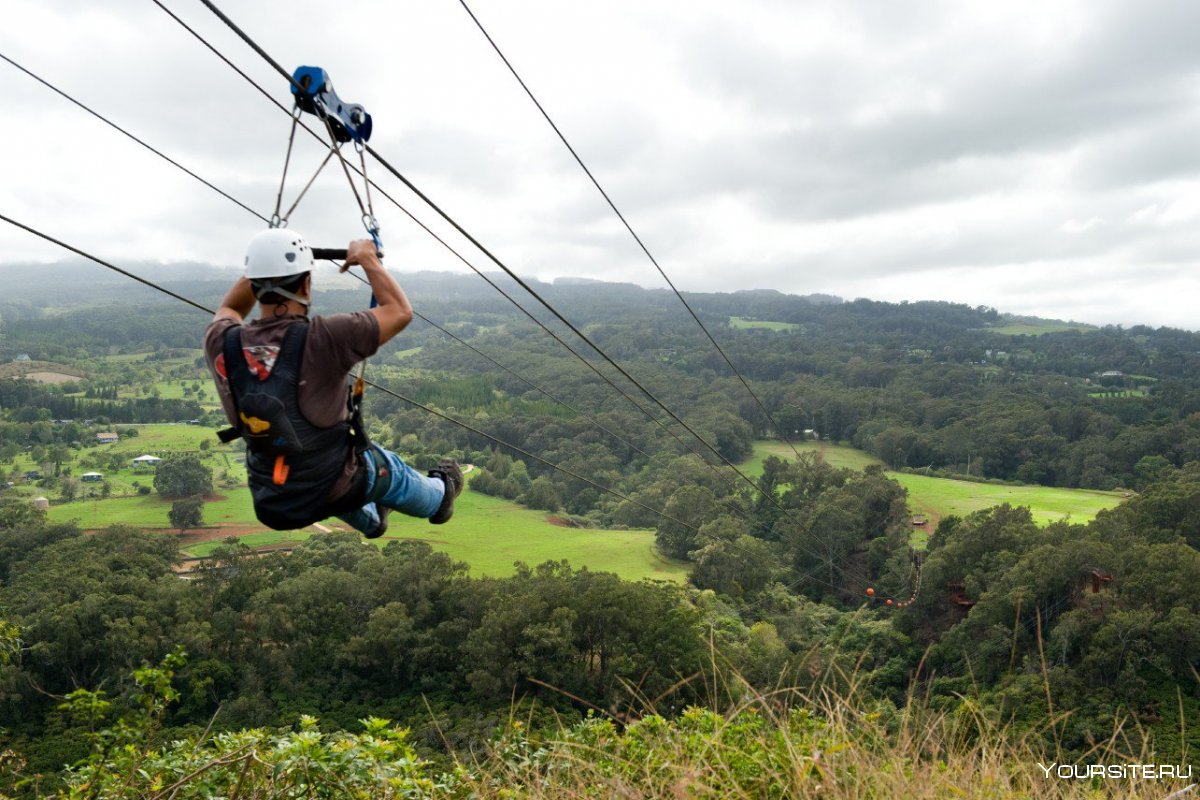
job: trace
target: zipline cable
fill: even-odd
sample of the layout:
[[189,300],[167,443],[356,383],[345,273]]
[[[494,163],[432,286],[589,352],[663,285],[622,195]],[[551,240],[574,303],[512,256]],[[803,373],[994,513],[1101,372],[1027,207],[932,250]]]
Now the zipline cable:
[[1,52],[0,58],[12,66],[67,100],[170,163],[219,194],[265,222],[267,218],[200,176],[188,168],[125,129],[109,120],[88,106],[67,94]]
[[[268,219],[249,206],[182,165],[177,161],[115,123],[111,120],[42,78],[27,68],[0,53],[0,57],[27,75],[111,127],[119,131],[152,153],[164,159],[201,183],[237,205],[264,222]],[[418,318],[515,377],[542,394],[588,421],[629,448],[648,458],[649,454],[598,421],[591,415],[573,406],[455,335],[423,315],[413,312]],[[359,275],[351,273],[356,279],[365,282]]]
[[[372,381],[367,381],[373,388],[436,416],[499,445],[565,474],[590,486],[622,500],[632,503],[665,519],[679,524],[698,532],[697,528],[616,490],[599,483],[475,427]],[[189,299],[145,278],[139,276],[41,231],[0,213],[0,221],[6,222],[31,234],[169,296],[205,313],[214,314],[214,310]]]
[[[624,389],[601,371],[590,361],[534,315],[509,293],[489,277],[373,180],[368,180],[368,185],[372,186],[406,216],[508,301],[545,333],[553,339],[627,401],[670,436],[685,450],[696,456],[709,467],[715,469],[705,458],[660,419],[645,408]],[[278,108],[290,117],[292,113],[287,107],[277,101],[271,94],[159,0],[152,0],[157,6]],[[316,139],[324,144],[324,138],[301,121],[300,126]],[[271,60],[272,66],[282,72],[282,67]],[[351,164],[352,171],[364,174]],[[290,82],[292,77],[283,72]]]
[[546,121],[645,255],[653,265],[725,362],[753,399],[769,424],[781,431],[781,436],[798,458],[800,453],[792,442],[775,422],[765,405],[698,315],[665,271],[592,172],[571,144],[475,14],[465,0],[458,1]]
[[[648,389],[587,336],[477,239],[382,156],[368,143],[364,148],[380,165],[394,176],[503,271],[623,376],[737,474],[744,482],[767,498],[780,509],[784,510],[777,497],[763,489],[690,425],[661,401]],[[227,16],[210,0],[199,0],[291,84],[299,88],[292,76],[246,33]]]

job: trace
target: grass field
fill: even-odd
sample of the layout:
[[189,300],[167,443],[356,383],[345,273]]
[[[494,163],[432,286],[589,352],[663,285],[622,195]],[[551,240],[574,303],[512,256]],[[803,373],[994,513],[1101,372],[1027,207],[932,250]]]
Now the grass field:
[[[314,535],[320,535],[312,531],[283,531],[265,530],[260,532],[245,534],[238,537],[239,542],[249,547],[255,548],[272,547],[285,547],[298,544]],[[211,555],[213,551],[223,544],[223,539],[211,539],[190,546],[184,547],[183,552],[190,556],[201,557]]]
[[[924,513],[931,517],[929,528],[934,528],[938,519],[949,514],[963,515],[1004,503],[1016,506],[1028,506],[1037,522],[1043,525],[1068,517],[1074,522],[1083,523],[1092,520],[1099,511],[1117,506],[1124,499],[1120,493],[1035,486],[1010,486],[980,483],[889,471],[887,475],[908,489],[910,508],[916,513]],[[833,466],[856,469],[880,462],[868,454],[850,447],[813,442],[796,443],[801,451],[823,451],[825,459]],[[786,458],[791,455],[791,448],[783,443],[771,441],[755,442],[754,455],[744,465],[750,474],[761,474],[763,461],[768,454]],[[914,547],[918,545],[919,531],[914,533]]]
[[[153,352],[134,353],[105,356],[100,360],[115,363],[125,363],[144,362],[148,358],[154,356]],[[203,354],[203,350],[199,348],[187,349],[186,354],[169,359],[158,360],[152,363],[164,365],[179,365],[192,362]]]
[[[826,462],[837,468],[863,469],[867,466],[880,463],[877,459],[862,451],[851,447],[814,441],[794,441],[795,448],[802,453],[810,452],[821,453]],[[753,456],[741,465],[751,474],[756,475],[761,474],[765,458],[772,455],[784,459],[795,459],[791,446],[784,442],[762,440],[755,442]]]
[[729,323],[731,327],[741,329],[747,329],[758,328],[776,331],[784,331],[795,330],[801,326],[797,324],[784,322],[754,320],[741,317],[731,317]]
[[1090,522],[1100,511],[1118,506],[1123,499],[1121,493],[1036,486],[1010,486],[987,484],[910,474],[889,472],[889,476],[909,490],[910,506],[916,511],[940,517],[950,514],[963,515],[1004,503],[1016,506],[1029,506],[1035,522],[1045,525],[1068,517],[1074,523]]
[[[457,500],[454,520],[444,526],[434,527],[425,521],[392,514],[389,535],[375,541],[382,546],[395,537],[428,541],[434,548],[469,564],[473,575],[509,576],[517,560],[533,565],[549,560],[568,560],[573,566],[613,572],[628,580],[651,578],[682,582],[688,569],[685,564],[664,559],[655,550],[653,532],[644,530],[622,531],[572,529],[549,523],[547,515],[498,498],[467,491]],[[170,531],[168,517],[171,502],[154,495],[85,500],[51,506],[48,516],[53,523],[74,520],[84,529],[95,529],[114,524],[128,524],[143,528]],[[294,544],[319,533],[313,530],[279,532],[261,529],[255,518],[249,492],[243,487],[221,491],[221,498],[204,504],[204,521],[207,526],[231,525],[244,543],[253,547]],[[184,552],[193,556],[207,556],[221,542],[212,539],[186,547]],[[187,445],[189,434],[160,430],[156,442],[174,440]],[[147,426],[155,428],[175,427],[211,435],[211,431],[189,426]],[[146,434],[131,442],[145,442],[156,437]],[[344,527],[336,520],[329,520],[327,527]]]
[[[160,498],[155,492],[148,495],[79,500],[69,503],[51,505],[47,518],[52,522],[76,521],[82,529],[96,529],[115,524],[127,524],[148,529],[169,529],[168,514],[172,501]],[[248,490],[243,487],[218,496],[222,499],[205,502],[203,510],[205,525],[257,525]]]
[[128,438],[122,437],[116,444],[100,446],[105,453],[129,453],[132,457],[145,453],[156,454],[160,451],[165,454],[199,450],[201,441],[208,441],[213,447],[220,447],[213,429],[197,425],[164,423],[132,426],[117,426],[113,429],[121,432],[135,426],[139,436]]
[[39,373],[56,373],[65,375],[74,380],[82,375],[80,371],[54,362],[38,361],[26,361],[24,362],[9,362],[0,364],[0,378],[25,377]]
[[[576,567],[586,566],[593,570],[613,572],[628,580],[650,578],[681,582],[686,578],[686,564],[663,559],[655,550],[653,532],[643,530],[621,531],[573,529],[550,524],[544,512],[531,510],[507,501],[467,491],[457,500],[454,519],[443,526],[431,526],[427,521],[394,514],[390,517],[389,534],[373,542],[381,547],[393,539],[413,539],[427,542],[436,550],[469,564],[473,575],[502,576],[512,575],[517,560],[533,566],[548,560],[566,560]],[[282,545],[303,540],[320,533],[309,530],[296,532],[266,532],[240,537],[249,546]],[[207,555],[218,545],[219,541],[208,541],[186,548],[185,552],[197,556]],[[332,528],[346,528],[335,519],[323,523]]]
[[1023,322],[1014,322],[1006,325],[986,328],[989,332],[1006,335],[1029,335],[1034,336],[1051,333],[1058,333],[1070,331],[1086,332],[1095,329],[1090,326],[1081,324],[1056,321],[1042,321],[1037,323]]
[[[118,397],[125,399],[154,396],[152,392],[157,391],[157,396],[163,399],[174,400],[195,400],[204,406],[215,407],[216,403],[216,391],[210,380],[202,380],[198,377],[184,380],[167,380],[159,381],[149,385],[148,389],[152,394],[142,393],[131,387],[122,388],[118,393]],[[185,393],[185,386],[189,386],[200,383],[199,394],[195,393],[189,394]]]
[[1120,389],[1122,390],[1100,391],[1089,392],[1088,396],[1092,398],[1109,399],[1115,398],[1134,397],[1145,397],[1149,396],[1149,392],[1143,389]]
[[531,565],[550,560],[568,560],[574,567],[585,566],[598,571],[611,571],[628,580],[651,578],[682,582],[686,576],[687,565],[661,558],[654,546],[654,532],[642,530],[611,531],[567,528],[548,523],[543,512],[531,510],[507,501],[467,491],[457,500],[454,520],[443,526],[432,526],[423,520],[408,519],[392,514],[389,533],[397,537],[427,541],[433,548],[471,565],[472,574],[499,576],[512,574],[514,562],[519,560]]

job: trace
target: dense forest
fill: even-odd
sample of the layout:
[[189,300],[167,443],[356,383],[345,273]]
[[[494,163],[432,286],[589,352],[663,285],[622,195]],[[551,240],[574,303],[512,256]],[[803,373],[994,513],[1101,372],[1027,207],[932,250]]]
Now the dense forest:
[[[1185,722],[1200,714],[1200,335],[1172,329],[1082,328],[1030,335],[994,309],[939,303],[894,304],[754,292],[687,296],[767,408],[762,411],[671,294],[632,286],[567,282],[537,288],[701,436],[692,437],[623,377],[598,365],[634,404],[480,283],[465,277],[419,274],[402,278],[420,313],[521,375],[515,377],[420,321],[371,361],[373,380],[496,438],[485,437],[379,391],[368,394],[372,437],[424,467],[447,453],[478,466],[471,488],[556,514],[575,527],[654,528],[659,551],[691,565],[688,585],[629,581],[562,562],[521,566],[511,578],[481,578],[422,544],[393,542],[380,551],[347,534],[314,538],[290,554],[260,557],[232,540],[191,581],[176,578],[177,542],[124,525],[87,535],[0,494],[0,749],[20,755],[20,773],[56,786],[60,769],[114,743],[94,735],[133,713],[145,699],[147,665],[172,663],[155,741],[198,735],[206,729],[285,728],[312,714],[326,732],[355,729],[363,717],[387,717],[413,727],[412,744],[426,757],[449,766],[448,753],[481,753],[518,707],[534,727],[600,714],[622,727],[652,708],[673,719],[691,705],[716,702],[717,675],[731,671],[760,693],[782,686],[845,692],[890,721],[917,696],[950,713],[963,708],[1025,731],[1068,754],[1084,754],[1125,724],[1149,732],[1160,759],[1180,759],[1200,738]],[[158,374],[153,355],[196,346],[204,317],[148,300],[144,308],[105,306],[106,284],[87,298],[64,295],[52,316],[38,311],[35,286],[1,301],[0,362],[22,357],[72,368],[84,377],[54,387],[0,377],[0,461],[36,447],[47,456],[82,439],[86,417],[113,422],[217,421],[193,399],[116,398],[116,380]],[[896,470],[1051,486],[1125,490],[1128,500],[1089,523],[1038,526],[1026,509],[1006,506],[940,521],[924,553],[913,552],[906,491],[881,468],[837,469],[810,453],[766,460],[760,478],[737,473],[756,440],[809,438],[855,445]],[[170,286],[211,304],[225,285],[205,273]],[[318,289],[318,311],[361,307],[362,292]],[[903,608],[868,601],[867,587],[880,597],[913,597]],[[148,359],[100,363],[101,356],[146,353]],[[783,323],[772,328],[732,326],[732,319]]]

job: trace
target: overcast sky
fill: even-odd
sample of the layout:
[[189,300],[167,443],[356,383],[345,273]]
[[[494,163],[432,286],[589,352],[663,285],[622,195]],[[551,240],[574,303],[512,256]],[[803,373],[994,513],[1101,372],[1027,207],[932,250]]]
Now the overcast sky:
[[[768,289],[892,300],[945,299],[1076,321],[1196,327],[1200,250],[1200,2],[1130,2],[695,0],[474,0],[473,8],[677,285],[690,290]],[[457,1],[339,2],[227,0],[221,6],[284,66],[325,66],[343,99],[364,104],[376,121],[372,145],[521,275],[548,279],[566,274],[660,286],[661,280],[497,58]],[[0,50],[266,215],[273,208],[289,120],[148,0],[0,0]],[[238,265],[247,240],[262,223],[0,61],[0,211],[112,260],[200,261]],[[327,168],[290,222],[316,245],[336,246],[360,235],[359,213],[341,173]],[[390,204],[375,199],[392,270],[466,269]],[[163,0],[282,101],[290,104],[289,86],[195,0]],[[62,252],[0,222],[0,261],[57,261]],[[480,265],[491,266],[381,168],[369,171],[401,202]],[[306,139],[297,146],[288,202],[322,156]]]

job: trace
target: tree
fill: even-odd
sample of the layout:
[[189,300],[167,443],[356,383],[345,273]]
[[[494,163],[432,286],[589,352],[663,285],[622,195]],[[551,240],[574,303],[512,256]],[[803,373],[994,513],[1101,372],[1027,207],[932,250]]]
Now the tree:
[[39,527],[45,523],[45,512],[37,508],[25,498],[15,497],[0,500],[0,531],[13,529]]
[[78,496],[79,484],[78,480],[72,477],[68,477],[62,480],[60,492],[62,499],[67,502],[73,501]]
[[532,482],[528,491],[523,495],[522,500],[528,507],[555,511],[561,507],[562,501],[557,488],[552,480],[546,476],[541,476]]
[[193,455],[186,455],[164,461],[158,465],[154,479],[154,488],[164,497],[185,497],[208,494],[212,491],[212,470],[200,462],[199,458]]
[[772,577],[778,557],[773,551],[771,544],[747,535],[742,535],[734,540],[717,539],[692,553],[695,564],[691,577],[692,584],[702,589],[710,589],[732,597],[739,597],[760,591]]
[[170,524],[181,532],[190,529],[200,527],[203,523],[203,500],[199,497],[189,497],[173,502],[169,514]]
[[705,487],[688,485],[677,489],[668,502],[656,532],[656,544],[663,553],[671,557],[683,559],[700,544],[699,528],[715,516],[717,503],[713,493]]

